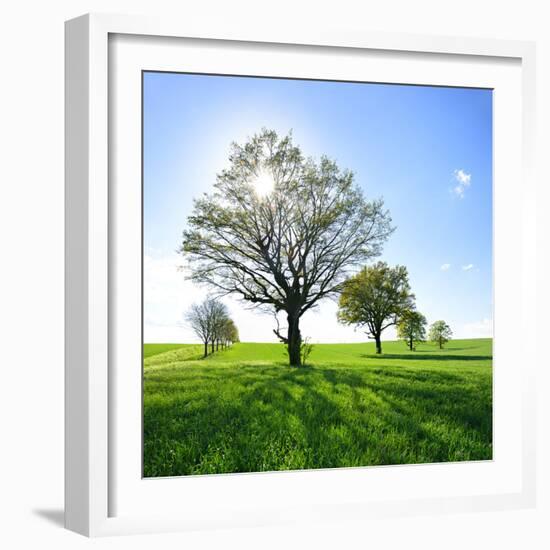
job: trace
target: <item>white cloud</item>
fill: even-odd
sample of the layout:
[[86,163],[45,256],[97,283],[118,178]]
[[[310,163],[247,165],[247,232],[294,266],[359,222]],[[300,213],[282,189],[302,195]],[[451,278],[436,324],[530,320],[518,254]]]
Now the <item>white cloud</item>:
[[454,194],[460,198],[464,197],[465,190],[471,185],[471,174],[466,173],[463,169],[456,169],[453,174],[454,179],[457,183],[453,188]]
[[471,179],[471,174],[467,174],[464,170],[460,169],[454,171],[455,178],[458,182],[466,187],[470,185]]
[[482,320],[464,324],[460,333],[460,338],[489,338],[493,337],[493,320],[488,318],[481,319]]
[[446,263],[444,264],[442,264],[440,268],[442,272],[443,271],[448,271],[450,269],[451,265],[452,264]]
[[465,265],[462,266],[462,270],[465,271],[469,271],[473,269],[474,268],[474,264],[470,264],[472,263]]

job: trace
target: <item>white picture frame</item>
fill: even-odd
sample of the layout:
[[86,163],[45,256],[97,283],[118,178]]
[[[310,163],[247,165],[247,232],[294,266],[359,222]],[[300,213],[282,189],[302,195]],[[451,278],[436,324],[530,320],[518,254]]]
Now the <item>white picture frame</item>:
[[[301,32],[299,36],[281,28],[274,37],[251,32],[216,31],[170,20],[114,15],[86,15],[66,22],[66,460],[65,527],[88,536],[140,533],[334,519],[359,519],[367,517],[531,507],[535,499],[535,349],[521,350],[522,370],[501,376],[503,391],[495,396],[500,416],[510,415],[511,435],[491,465],[476,464],[459,472],[451,466],[360,468],[327,471],[192,477],[182,490],[181,478],[142,481],[127,461],[134,462],[136,439],[121,435],[141,411],[135,398],[142,379],[121,378],[116,342],[129,342],[136,334],[117,330],[117,318],[111,311],[142,306],[127,299],[124,291],[117,292],[117,278],[133,258],[113,253],[126,238],[119,227],[135,228],[137,218],[129,219],[117,206],[116,195],[135,192],[120,185],[114,195],[112,183],[128,165],[129,181],[135,181],[136,148],[109,155],[112,136],[135,135],[132,118],[140,90],[133,96],[131,79],[117,79],[116,71],[131,70],[135,75],[144,61],[153,70],[161,58],[165,70],[182,57],[169,52],[192,40],[195,46],[206,40],[214,51],[227,49],[228,56],[215,55],[214,62],[194,47],[193,68],[212,73],[225,65],[227,72],[249,74],[253,67],[238,69],[240,48],[249,48],[251,62],[263,64],[268,51],[273,65],[262,70],[274,72],[283,47],[286,60],[279,76],[303,76],[303,63],[293,67],[289,60],[300,55],[373,55],[375,71],[376,56],[385,55],[385,66],[395,57],[394,70],[401,71],[403,82],[411,82],[404,68],[408,58],[419,64],[425,84],[468,85],[499,83],[496,90],[518,116],[510,121],[496,117],[495,136],[507,124],[519,131],[501,141],[495,163],[497,197],[495,233],[508,237],[504,217],[511,208],[521,206],[521,233],[515,236],[518,252],[515,266],[506,278],[497,279],[496,295],[505,295],[513,284],[517,295],[495,312],[496,333],[495,368],[499,367],[498,342],[507,340],[506,319],[515,314],[525,326],[535,315],[536,291],[529,278],[534,259],[536,186],[532,176],[535,109],[535,45],[524,42],[375,33]],[[115,113],[116,97],[114,86],[128,85],[127,108]],[[126,415],[117,412],[117,405],[123,398],[121,381],[127,382],[134,398],[129,400]],[[301,487],[300,512],[284,502],[293,487]],[[496,484],[475,490],[463,480],[494,479]],[[154,512],[147,504],[156,498],[174,509]],[[409,487],[386,498],[380,497],[383,486]],[[174,499],[183,492],[187,506],[174,506]],[[154,38],[163,42],[155,53],[147,40]],[[507,178],[518,177],[522,184],[511,189]],[[208,497],[219,497],[219,507],[209,505]],[[351,61],[341,70],[358,72]],[[311,63],[308,71],[320,71],[319,64]],[[365,486],[378,496],[366,498]],[[499,262],[507,261],[506,252],[496,256]],[[448,493],[444,492],[454,479],[456,487]],[[135,478],[124,479],[125,469]],[[208,496],[201,505],[199,494]],[[393,72],[388,81],[399,79]]]

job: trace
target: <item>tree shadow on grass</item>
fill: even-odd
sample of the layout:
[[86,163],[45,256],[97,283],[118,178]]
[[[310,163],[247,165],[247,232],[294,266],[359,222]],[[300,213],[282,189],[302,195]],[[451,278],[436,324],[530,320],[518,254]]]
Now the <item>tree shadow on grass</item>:
[[362,354],[361,357],[363,358],[383,360],[385,359],[410,360],[425,360],[434,361],[438,360],[445,361],[475,361],[492,360],[492,355],[453,355],[447,354],[429,355],[425,355],[424,352],[420,353],[412,352],[408,354]]
[[348,385],[352,387],[356,387],[365,385],[365,381],[363,377],[356,373],[347,371],[340,369],[326,368],[321,370],[322,376],[329,382],[334,385],[339,384],[343,384]]
[[453,372],[446,372],[427,370],[421,370],[416,368],[404,366],[393,367],[391,368],[375,368],[372,373],[377,379],[371,380],[370,387],[375,386],[377,382],[381,383],[390,380],[401,387],[405,385],[407,381],[410,382],[428,382],[434,384],[456,385],[464,381],[464,376]]
[[[209,380],[199,394],[188,393],[179,385],[166,402],[153,401],[144,409],[144,464],[146,477],[207,473],[264,471],[440,461],[450,456],[449,442],[443,440],[431,429],[426,428],[432,421],[472,435],[476,441],[490,441],[491,423],[491,405],[484,392],[456,374],[427,371],[378,369],[360,373],[343,368],[267,369],[246,366],[235,370],[230,379]],[[188,388],[196,387],[191,376]],[[163,393],[170,391],[166,385],[161,384]]]
[[[446,421],[469,428],[484,429],[491,425],[491,410],[492,406],[490,377],[485,388],[475,385],[471,385],[468,378],[454,373],[410,369],[406,370],[394,370],[378,369],[371,371],[372,375],[366,379],[352,373],[342,373],[336,369],[323,371],[325,378],[332,383],[346,384],[355,389],[365,388],[390,404],[394,410],[400,410],[405,414],[412,417],[414,412],[426,417],[432,414],[445,417]],[[484,413],[481,409],[486,401],[480,398],[485,390],[489,393],[488,406]]]
[[[303,371],[298,374],[285,373],[281,379],[258,380],[254,385],[248,381],[247,389],[234,398],[222,393],[195,403],[191,410],[155,402],[145,409],[144,430],[144,461],[146,477],[162,475],[180,475],[184,474],[262,471],[299,468],[285,462],[292,453],[303,456],[297,464],[302,468],[338,466],[338,456],[319,456],[326,446],[324,428],[344,425],[345,421],[340,407],[316,389]],[[184,447],[177,457],[173,449]]]

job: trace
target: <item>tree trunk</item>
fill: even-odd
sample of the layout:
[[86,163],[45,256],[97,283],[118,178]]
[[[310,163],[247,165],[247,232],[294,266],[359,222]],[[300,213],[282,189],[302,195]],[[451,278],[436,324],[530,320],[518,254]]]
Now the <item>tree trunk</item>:
[[299,316],[289,314],[287,315],[288,325],[288,345],[289,362],[290,366],[301,367],[301,336],[299,328]]
[[211,352],[214,353],[215,349],[215,343],[213,339],[211,342]]
[[411,335],[409,342],[409,348],[411,352],[413,349],[413,339]]
[[443,349],[442,340],[441,336],[439,339],[439,348],[442,349]]
[[382,353],[381,336],[380,334],[375,334],[376,350],[376,354],[380,354]]
[[208,343],[206,340],[204,343],[204,358],[206,358],[208,354]]

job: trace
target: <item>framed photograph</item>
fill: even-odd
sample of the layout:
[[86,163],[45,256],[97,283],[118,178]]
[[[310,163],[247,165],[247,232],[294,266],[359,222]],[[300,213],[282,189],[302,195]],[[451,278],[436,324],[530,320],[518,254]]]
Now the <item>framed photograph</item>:
[[534,349],[521,338],[535,314],[536,294],[533,281],[536,184],[532,178],[534,102],[534,45],[524,42],[370,33],[240,34],[139,17],[87,15],[66,23],[66,527],[88,536],[392,516],[529,507],[535,500]]

